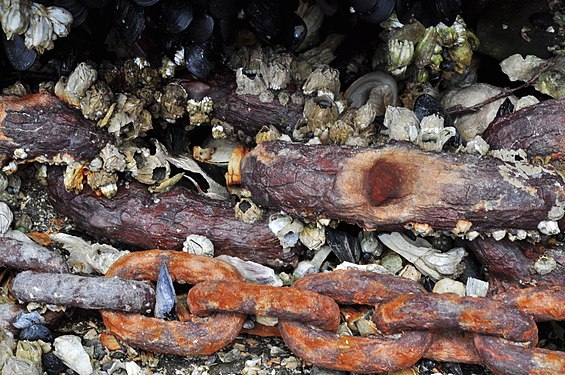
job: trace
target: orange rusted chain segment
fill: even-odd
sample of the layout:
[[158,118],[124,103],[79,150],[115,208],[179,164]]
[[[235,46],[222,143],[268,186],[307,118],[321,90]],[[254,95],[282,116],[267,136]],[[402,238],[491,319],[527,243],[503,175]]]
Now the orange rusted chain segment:
[[431,359],[440,362],[454,362],[476,364],[482,364],[483,362],[475,348],[473,341],[473,334],[461,331],[445,330],[437,330],[434,334],[434,338],[431,345],[423,356],[425,358]]
[[298,280],[293,286],[294,288],[313,291],[332,298],[338,303],[347,304],[361,304],[372,305],[395,298],[400,294],[413,293],[426,293],[425,289],[415,281],[397,276],[364,271],[350,270],[338,270],[326,273],[309,274]]
[[340,314],[339,307],[333,299],[317,293],[290,288],[285,288],[252,284],[244,282],[203,282],[196,285],[189,291],[187,300],[191,313],[198,315],[207,315],[213,312],[232,312],[261,315],[311,324],[330,331],[336,330],[340,322]]
[[[105,325],[111,332],[130,345],[149,351],[186,356],[214,353],[233,341],[240,331],[245,319],[245,315],[228,313],[215,314],[208,319],[196,319],[184,322],[157,319],[137,314],[123,313],[102,310],[101,312]],[[117,277],[127,279],[156,281],[162,263],[166,264],[174,282],[194,284],[207,280],[242,281],[242,277],[235,268],[225,262],[211,258],[173,251],[150,250],[128,254],[115,262],[107,272],[106,277]]]
[[[281,336],[288,347],[297,355],[306,361],[314,363],[319,366],[344,371],[367,373],[394,371],[411,366],[419,360],[433,341],[433,332],[419,331],[407,331],[400,336],[367,338],[361,337],[343,336],[290,320],[279,320]],[[335,271],[330,273],[314,274],[305,276],[292,286],[296,288],[309,290],[326,295],[343,304],[370,304],[394,297],[400,292],[423,292],[422,287],[410,280],[387,275],[357,271]]]
[[475,346],[479,354],[487,366],[496,373],[510,375],[553,375],[565,373],[565,352],[555,351],[537,348],[527,348],[504,339],[491,336],[481,335],[476,335],[474,339]]
[[375,322],[380,330],[387,333],[401,332],[406,329],[434,329],[455,328],[471,332],[500,336],[513,341],[530,342],[537,343],[537,327],[532,317],[504,303],[483,298],[469,297],[462,297],[455,294],[405,294],[376,307]]
[[492,298],[505,302],[532,316],[537,321],[560,320],[565,320],[565,286],[556,286],[552,287],[535,287],[520,289],[509,291],[492,296]]
[[371,338],[347,336],[342,336],[297,322],[280,320],[279,325],[280,334],[286,345],[298,356],[304,360],[315,364],[319,366],[337,370],[365,373],[376,373],[399,370],[414,365],[425,353],[433,339],[433,332],[415,331],[406,332],[399,337],[377,337]]
[[279,325],[272,326],[268,326],[256,323],[255,327],[248,329],[244,328],[241,332],[242,333],[264,337],[280,337],[280,332],[278,326]]

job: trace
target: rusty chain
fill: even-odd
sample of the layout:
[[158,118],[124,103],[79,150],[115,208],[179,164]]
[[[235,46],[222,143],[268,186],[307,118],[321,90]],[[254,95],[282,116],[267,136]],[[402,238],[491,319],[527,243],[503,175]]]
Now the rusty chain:
[[[426,292],[417,282],[397,276],[350,270],[306,275],[290,287],[275,287],[246,283],[236,269],[221,260],[172,251],[150,250],[128,254],[114,263],[104,278],[69,275],[65,269],[58,269],[58,274],[27,271],[16,274],[10,290],[20,300],[99,309],[107,329],[128,344],[149,351],[188,356],[213,353],[228,345],[241,331],[247,315],[277,317],[280,335],[291,350],[305,361],[323,367],[347,371],[369,373],[393,371],[412,366],[421,358],[484,364],[499,374],[552,374],[565,373],[565,353],[537,348],[537,327],[534,321],[565,320],[565,286],[532,287],[499,294],[491,298],[462,297],[451,294],[434,294]],[[179,314],[179,321],[168,321],[143,315],[155,304],[155,289],[146,281],[156,281],[162,263],[167,265],[174,282],[195,285],[188,291],[187,304],[192,314]],[[340,322],[340,309],[339,305],[374,305],[372,319],[381,334],[366,337],[338,335],[336,329]],[[265,335],[277,334],[272,330],[259,325],[258,329],[242,331]],[[53,285],[62,287],[57,294],[53,290]],[[103,301],[92,296],[107,295]],[[92,288],[97,288],[99,293],[92,293]],[[57,282],[43,282],[55,278]],[[72,284],[65,290],[63,284]]]

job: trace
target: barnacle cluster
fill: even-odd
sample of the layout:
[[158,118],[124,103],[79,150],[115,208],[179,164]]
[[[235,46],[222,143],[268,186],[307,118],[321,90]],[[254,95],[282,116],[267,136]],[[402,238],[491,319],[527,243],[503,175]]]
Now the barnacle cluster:
[[54,47],[54,41],[58,38],[66,37],[69,33],[73,22],[73,18],[70,12],[62,7],[54,6],[48,6],[27,0],[2,0],[0,3],[0,21],[3,30],[8,40],[14,39],[17,35],[23,35],[24,43],[27,48],[36,50],[40,54]]
[[[383,39],[387,41],[387,45],[376,50],[373,60],[374,66],[382,66],[395,76],[404,77],[409,71],[409,67],[413,68],[417,83],[429,81],[431,75],[443,74],[448,77],[453,72],[460,74],[464,74],[471,64],[473,52],[478,46],[479,40],[467,27],[463,19],[459,15],[452,25],[448,26],[441,22],[435,26],[426,27],[417,21],[406,24],[401,23],[394,15],[381,24],[385,29]],[[386,61],[382,61],[381,56],[387,56]]]

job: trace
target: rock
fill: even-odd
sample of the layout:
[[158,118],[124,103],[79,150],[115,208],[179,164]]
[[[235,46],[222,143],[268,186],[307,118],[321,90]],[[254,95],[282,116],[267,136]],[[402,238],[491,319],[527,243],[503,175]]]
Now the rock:
[[[463,115],[455,119],[454,124],[465,143],[471,140],[477,135],[481,135],[492,121],[495,117],[501,104],[505,101],[505,97],[484,106],[477,112]],[[456,106],[469,107],[493,97],[502,91],[500,88],[486,84],[478,83],[462,89],[456,89],[446,92],[441,101],[444,107],[448,109]],[[511,101],[514,105],[518,99],[514,96],[509,96]]]
[[2,375],[41,375],[41,371],[39,370],[38,366],[31,361],[27,359],[15,357],[9,357],[6,361],[2,370]]
[[90,361],[90,358],[82,345],[80,337],[72,335],[65,335],[57,337],[54,341],[54,348],[55,346],[54,354],[61,359],[64,364],[81,375],[89,375],[93,373],[93,368]]
[[461,282],[446,278],[443,278],[438,281],[433,288],[433,292],[438,294],[447,293],[453,293],[457,294],[461,296],[465,296],[465,285]]

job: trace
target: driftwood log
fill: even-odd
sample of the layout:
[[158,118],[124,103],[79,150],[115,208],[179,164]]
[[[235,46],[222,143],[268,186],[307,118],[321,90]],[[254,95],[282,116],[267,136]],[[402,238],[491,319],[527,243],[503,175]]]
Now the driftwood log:
[[[505,239],[498,241],[491,238],[484,238],[469,242],[467,246],[475,255],[482,265],[488,269],[489,281],[491,285],[490,292],[495,293],[503,291],[512,286],[526,286],[533,285],[542,286],[565,285],[565,249],[561,246],[546,246],[540,243],[532,243],[525,241],[512,241]],[[540,274],[535,271],[534,264],[542,256],[552,257],[556,263],[555,269],[545,274]]]
[[28,95],[23,97],[13,96],[0,96],[0,163],[8,159],[17,159],[29,161],[39,160],[50,161],[57,156],[68,157],[72,160],[92,160],[111,139],[110,135],[100,131],[93,122],[84,118],[79,111],[72,110],[63,102],[48,92]]
[[[240,131],[254,139],[256,133],[265,125],[272,125],[285,134],[292,134],[297,123],[302,119],[303,105],[289,101],[286,105],[282,105],[276,97],[272,102],[266,103],[261,101],[257,95],[242,95],[236,94],[236,87],[235,74],[231,73],[217,74],[206,82],[184,79],[177,80],[187,91],[192,99],[199,100],[207,96],[213,100],[214,106],[213,117],[227,123],[236,132]],[[297,92],[297,88],[289,88],[289,93]]]
[[[284,210],[294,215],[313,218],[324,216],[358,224],[366,228],[382,230],[395,230],[420,224],[428,224],[432,229],[463,231],[466,225],[468,230],[486,231],[500,229],[536,229],[540,221],[547,220],[549,211],[565,199],[565,188],[560,175],[542,170],[528,175],[496,158],[462,154],[425,152],[409,144],[397,144],[374,148],[362,148],[296,144],[281,142],[262,143],[243,158],[241,167],[243,184],[251,191],[255,200],[262,206]],[[565,229],[565,221],[560,219],[561,230]]]
[[182,187],[176,187],[164,194],[151,194],[143,184],[132,182],[119,188],[116,196],[110,199],[99,196],[88,187],[79,195],[64,189],[62,170],[54,168],[49,171],[47,188],[50,201],[55,208],[70,218],[82,229],[88,233],[101,236],[144,249],[155,248],[177,250],[182,248],[183,242],[189,234],[198,234],[208,237],[215,245],[217,255],[225,254],[279,268],[295,264],[297,257],[295,252],[284,253],[278,240],[264,221],[249,225],[234,218],[234,203],[211,200]]
[[523,149],[530,157],[553,154],[557,157],[565,158],[565,99],[560,100],[548,100],[513,113],[495,119],[484,132],[483,136],[492,149]]

